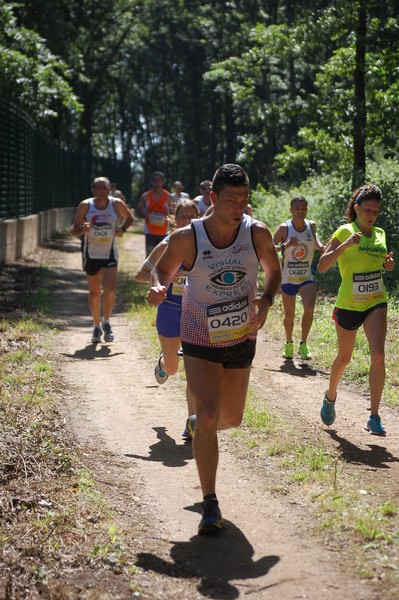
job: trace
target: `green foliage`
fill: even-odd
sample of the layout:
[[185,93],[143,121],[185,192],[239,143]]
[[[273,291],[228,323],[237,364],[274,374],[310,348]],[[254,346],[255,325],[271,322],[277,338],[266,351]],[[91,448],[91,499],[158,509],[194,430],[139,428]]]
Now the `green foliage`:
[[[137,178],[135,189],[147,186],[149,173],[157,168],[166,171],[168,185],[178,177],[192,196],[197,195],[199,181],[210,177],[221,162],[240,162],[248,170],[252,183],[267,187],[282,182],[300,187],[302,180],[318,174],[333,175],[349,181],[353,167],[353,141],[357,111],[353,81],[359,2],[323,0],[266,3],[259,0],[224,0],[218,3],[195,0],[105,0],[97,3],[92,0],[33,0],[23,3],[4,3],[0,8],[0,93],[16,102],[64,143],[113,158],[121,157],[132,162]],[[396,157],[399,136],[396,109],[398,93],[399,36],[395,2],[386,1],[383,12],[377,2],[367,2],[365,101],[367,115],[366,152],[368,161]]]
[[15,5],[12,3],[0,5],[0,94],[4,98],[15,101],[22,108],[39,122],[43,122],[58,115],[57,106],[62,107],[72,114],[80,111],[81,106],[77,98],[67,80],[69,72],[67,64],[58,57],[51,53],[42,37],[30,29],[19,25],[14,14]]
[[[304,180],[298,187],[284,188],[273,186],[267,190],[260,185],[251,193],[251,201],[256,217],[267,224],[273,233],[281,222],[286,221],[289,216],[289,202],[292,195],[301,194],[309,201],[308,218],[315,221],[320,239],[326,244],[335,230],[345,222],[346,207],[352,193],[350,176],[338,172],[327,175],[318,176],[313,175]],[[384,197],[381,213],[376,224],[385,230],[387,237],[387,243],[389,251],[394,251],[395,256],[399,256],[399,166],[397,160],[379,157],[378,161],[369,161],[367,171],[367,181],[374,183],[380,187]],[[335,294],[340,280],[337,266],[322,274],[318,274],[319,285],[328,293]],[[399,270],[395,269],[392,273],[385,273],[384,278],[388,289],[397,294],[399,290]]]

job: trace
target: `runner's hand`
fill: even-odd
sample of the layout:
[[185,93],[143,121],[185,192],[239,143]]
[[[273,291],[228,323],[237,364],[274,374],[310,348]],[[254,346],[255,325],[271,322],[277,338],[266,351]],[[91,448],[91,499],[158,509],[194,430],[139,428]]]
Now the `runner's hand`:
[[388,271],[394,270],[393,269],[395,265],[395,261],[393,257],[393,252],[389,252],[386,257],[383,264],[384,268]]
[[163,302],[166,298],[166,294],[167,288],[164,286],[159,286],[161,285],[157,286],[154,286],[150,288],[147,294],[147,303],[152,306],[157,306]]
[[363,234],[360,232],[355,232],[348,238],[347,239],[343,244],[348,247],[359,244],[362,236]]
[[256,329],[258,330],[262,328],[266,320],[269,308],[270,308],[270,299],[266,297],[267,298],[263,298],[255,299],[253,303],[256,307],[256,313],[249,323],[252,329]]

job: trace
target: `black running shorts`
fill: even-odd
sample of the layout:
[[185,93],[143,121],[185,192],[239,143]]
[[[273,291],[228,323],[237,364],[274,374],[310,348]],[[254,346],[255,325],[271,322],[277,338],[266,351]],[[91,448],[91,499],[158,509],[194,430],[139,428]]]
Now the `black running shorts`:
[[363,324],[368,315],[376,309],[381,308],[386,308],[388,303],[384,302],[376,305],[364,311],[358,311],[343,309],[335,307],[332,316],[333,320],[342,328],[348,330],[356,330],[360,328]]
[[189,356],[212,362],[221,363],[224,369],[243,369],[251,366],[255,354],[256,346],[256,339],[248,339],[241,342],[227,347],[219,348],[205,347],[182,342],[183,354]]
[[87,275],[92,276],[97,275],[101,268],[109,268],[117,266],[117,262],[114,258],[110,259],[93,259],[86,257],[83,261],[83,269]]

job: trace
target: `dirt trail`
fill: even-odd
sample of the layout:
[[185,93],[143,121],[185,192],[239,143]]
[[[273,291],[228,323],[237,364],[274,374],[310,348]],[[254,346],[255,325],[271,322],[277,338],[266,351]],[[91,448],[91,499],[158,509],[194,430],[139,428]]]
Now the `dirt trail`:
[[[121,518],[143,519],[143,531],[135,540],[141,563],[148,576],[141,581],[147,598],[266,598],[270,600],[351,598],[362,600],[382,598],[376,586],[355,576],[346,564],[345,553],[335,552],[309,534],[305,508],[301,501],[273,493],[273,485],[278,479],[271,460],[262,466],[265,476],[249,458],[239,458],[231,450],[229,434],[220,435],[220,459],[218,477],[218,495],[227,528],[219,539],[203,539],[196,535],[201,495],[191,447],[182,443],[181,434],[186,416],[183,383],[173,378],[160,387],[152,376],[156,355],[140,338],[125,314],[116,310],[113,319],[115,342],[95,346],[90,343],[91,323],[87,306],[87,290],[77,241],[68,241],[52,251],[58,283],[56,295],[59,317],[67,324],[58,342],[60,375],[67,384],[66,418],[80,443],[89,445],[99,452],[111,452],[118,459],[109,464],[105,460],[97,475],[114,496]],[[324,434],[319,421],[320,399],[326,387],[326,375],[314,371],[311,364],[294,361],[289,364],[279,357],[280,347],[265,332],[260,335],[251,384],[277,414],[301,424],[305,439],[322,434],[359,466],[359,482],[367,470],[385,469],[386,482],[398,487],[398,442],[393,434],[382,440],[369,438],[358,426],[365,418],[365,405],[353,391],[345,390],[345,414],[338,412],[336,429]],[[123,243],[125,251],[144,258],[144,241],[141,235],[127,234]],[[399,419],[389,411],[389,417],[385,419],[390,431],[398,431]]]

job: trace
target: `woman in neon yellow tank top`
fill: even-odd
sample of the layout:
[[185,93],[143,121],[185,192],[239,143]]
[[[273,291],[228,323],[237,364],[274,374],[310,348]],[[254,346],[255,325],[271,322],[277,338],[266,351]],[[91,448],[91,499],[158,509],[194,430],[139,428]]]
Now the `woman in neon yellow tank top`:
[[369,378],[371,410],[365,429],[374,435],[386,436],[386,432],[378,413],[385,380],[384,350],[387,324],[387,298],[385,286],[382,277],[382,267],[390,272],[394,267],[393,252],[388,253],[384,230],[374,226],[380,210],[382,199],[381,191],[374,185],[365,185],[356,190],[349,201],[347,209],[347,223],[336,230],[319,261],[318,268],[321,273],[333,266],[337,261],[342,281],[339,289],[333,316],[335,322],[338,341],[338,352],[331,369],[329,387],[325,394],[321,411],[321,419],[326,426],[332,425],[335,419],[335,404],[337,388],[346,367],[350,361],[354,347],[357,330],[363,325],[369,346],[371,359]]

